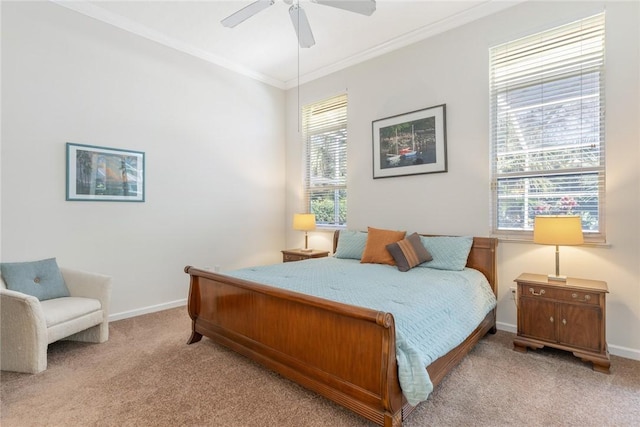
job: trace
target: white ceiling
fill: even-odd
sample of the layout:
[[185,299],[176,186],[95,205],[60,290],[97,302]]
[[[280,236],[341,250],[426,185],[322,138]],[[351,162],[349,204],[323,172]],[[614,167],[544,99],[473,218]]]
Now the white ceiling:
[[512,6],[525,0],[445,0],[441,1],[415,0],[378,0],[376,10],[370,17],[304,0],[299,0],[301,7],[305,10],[317,43],[309,49],[299,49],[288,11],[289,6],[281,0],[234,28],[223,27],[219,21],[252,2],[254,0],[201,1],[178,0],[170,1],[80,1],[50,0],[56,3],[102,21],[280,88],[288,88],[399,48]]

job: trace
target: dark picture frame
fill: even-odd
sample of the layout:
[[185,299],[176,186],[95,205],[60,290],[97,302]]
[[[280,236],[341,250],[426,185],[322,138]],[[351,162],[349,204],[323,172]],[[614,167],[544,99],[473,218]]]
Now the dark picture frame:
[[422,174],[447,172],[446,117],[446,103],[432,107],[381,119],[372,122],[373,150],[373,179]]
[[137,151],[70,143],[66,143],[66,201],[110,201],[145,202],[145,153]]

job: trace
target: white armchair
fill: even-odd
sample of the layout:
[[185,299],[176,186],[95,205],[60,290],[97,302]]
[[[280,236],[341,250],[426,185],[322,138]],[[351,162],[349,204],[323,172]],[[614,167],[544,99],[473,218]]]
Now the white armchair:
[[57,298],[41,301],[33,296],[7,289],[5,282],[0,279],[0,362],[2,370],[29,373],[38,373],[47,369],[47,344],[63,339],[77,341],[101,343],[109,339],[108,319],[111,289],[111,277],[104,275],[60,268],[63,277],[69,291],[70,297]]

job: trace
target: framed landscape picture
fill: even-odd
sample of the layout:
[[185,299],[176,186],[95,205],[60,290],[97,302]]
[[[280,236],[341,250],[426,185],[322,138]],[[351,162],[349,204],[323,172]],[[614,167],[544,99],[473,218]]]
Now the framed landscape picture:
[[372,122],[373,144],[373,179],[411,175],[443,172],[447,172],[446,129],[446,105],[442,104],[437,106],[399,115],[377,120]]
[[142,152],[95,146],[67,143],[66,147],[67,161],[66,186],[66,201],[116,201],[145,202],[144,179],[145,154]]

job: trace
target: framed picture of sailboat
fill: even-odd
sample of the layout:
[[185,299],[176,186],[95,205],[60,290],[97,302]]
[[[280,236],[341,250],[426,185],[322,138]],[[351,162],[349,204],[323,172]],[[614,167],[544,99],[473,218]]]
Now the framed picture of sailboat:
[[381,178],[434,173],[447,172],[446,127],[446,105],[442,104],[424,109],[381,119],[372,122],[373,143],[373,179]]

